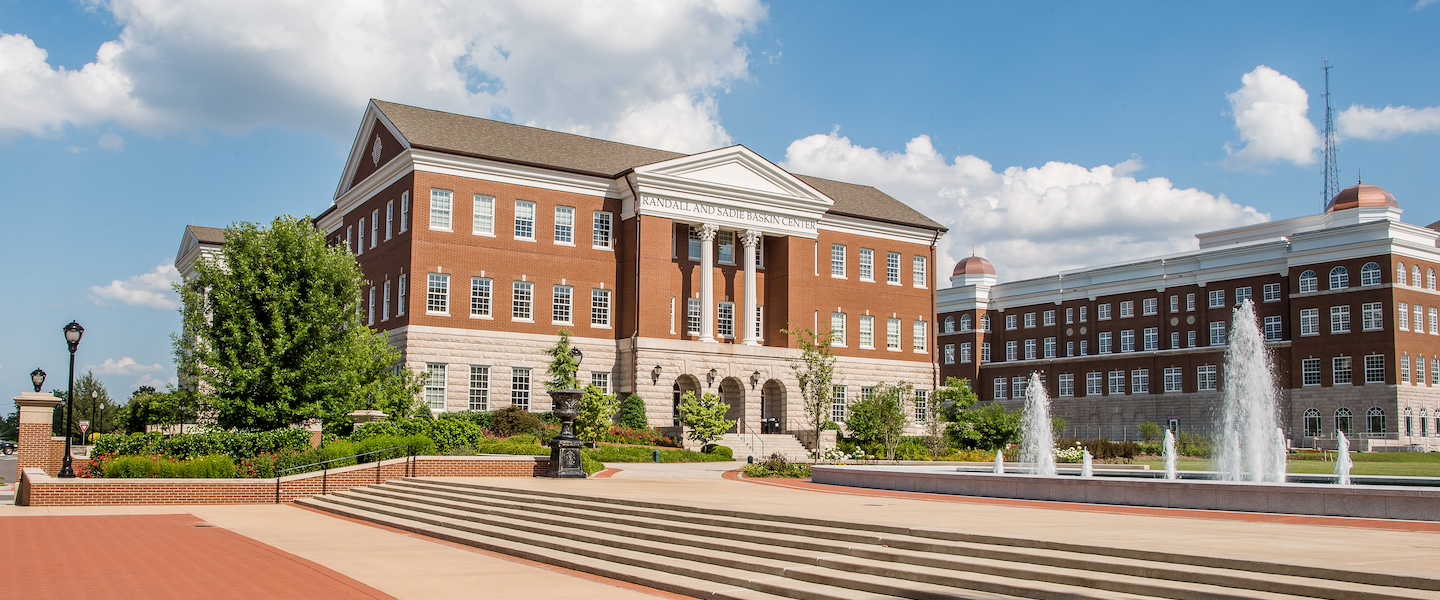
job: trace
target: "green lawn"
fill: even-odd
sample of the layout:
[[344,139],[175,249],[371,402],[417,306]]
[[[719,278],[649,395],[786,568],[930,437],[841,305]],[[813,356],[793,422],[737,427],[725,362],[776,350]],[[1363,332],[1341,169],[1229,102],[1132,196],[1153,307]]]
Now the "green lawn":
[[[1351,475],[1411,476],[1440,477],[1440,453],[1364,453],[1351,455],[1353,465]],[[1318,454],[1291,455],[1287,465],[1287,472],[1299,474],[1328,474],[1334,472],[1335,465],[1333,461],[1322,460]],[[1183,471],[1203,471],[1212,468],[1209,460],[1183,458],[1177,461],[1177,469]],[[1149,465],[1152,470],[1164,469],[1163,459],[1152,459],[1134,460],[1135,464]]]

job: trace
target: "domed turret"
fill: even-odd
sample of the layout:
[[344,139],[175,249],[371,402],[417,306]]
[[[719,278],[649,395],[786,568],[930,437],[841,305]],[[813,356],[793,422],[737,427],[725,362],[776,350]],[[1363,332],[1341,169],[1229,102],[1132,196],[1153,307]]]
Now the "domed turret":
[[1392,193],[1377,186],[1365,184],[1358,184],[1343,190],[1330,200],[1326,208],[1326,213],[1342,210],[1357,208],[1400,208]]
[[983,275],[996,276],[996,271],[992,263],[983,257],[973,256],[960,260],[956,265],[951,276],[976,275]]
[[978,256],[972,256],[960,260],[953,269],[951,280],[952,286],[962,287],[974,285],[985,286],[994,286],[998,281],[995,267],[989,260]]

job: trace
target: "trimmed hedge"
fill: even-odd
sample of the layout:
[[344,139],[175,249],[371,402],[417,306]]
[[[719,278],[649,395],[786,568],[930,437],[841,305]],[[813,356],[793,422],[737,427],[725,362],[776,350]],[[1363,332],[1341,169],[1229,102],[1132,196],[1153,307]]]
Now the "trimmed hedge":
[[237,467],[229,456],[215,455],[187,460],[177,460],[172,458],[157,456],[131,456],[118,456],[104,467],[104,476],[108,478],[233,478],[237,476]]
[[159,433],[106,434],[100,436],[95,445],[94,453],[122,456],[163,456],[182,460],[186,460],[215,455],[226,455],[236,459],[251,458],[264,453],[277,454],[289,451],[299,452],[309,449],[310,433],[303,429],[282,429],[262,432],[238,432],[220,431],[166,436]]

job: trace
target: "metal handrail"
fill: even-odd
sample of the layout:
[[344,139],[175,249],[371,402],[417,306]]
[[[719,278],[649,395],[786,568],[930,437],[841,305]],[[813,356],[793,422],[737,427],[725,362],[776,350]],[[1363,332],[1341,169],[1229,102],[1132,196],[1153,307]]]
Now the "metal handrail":
[[746,422],[742,419],[741,424],[742,429],[741,434],[742,438],[747,435],[752,439],[746,442],[749,449],[753,451],[755,447],[755,441],[759,441],[761,458],[769,458],[764,438],[760,434],[754,433],[754,429]]
[[[408,453],[405,457],[405,477],[413,476],[415,469],[416,455],[407,444],[390,447],[353,455],[326,460],[277,471],[275,475],[275,504],[280,503],[281,493],[281,478],[292,472],[310,472],[300,470],[345,460],[356,459],[356,464],[360,464],[357,458],[399,449],[407,449]],[[329,467],[322,467],[322,495],[328,494],[328,473]],[[375,460],[376,484],[380,483],[381,475],[380,469],[382,460]]]

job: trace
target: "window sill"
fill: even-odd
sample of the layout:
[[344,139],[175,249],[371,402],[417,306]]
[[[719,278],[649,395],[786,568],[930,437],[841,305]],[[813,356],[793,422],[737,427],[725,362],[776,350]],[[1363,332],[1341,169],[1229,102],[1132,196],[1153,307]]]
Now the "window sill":
[[472,314],[469,319],[476,320],[493,320],[493,317],[490,315],[478,315]]
[[833,279],[845,280],[849,278],[843,275],[836,275],[832,272],[831,277]]
[[896,286],[900,286],[901,284],[900,282],[896,281],[887,281],[887,285]]
[[518,318],[512,316],[512,322],[527,323],[534,323],[533,318]]
[[481,237],[495,238],[497,236],[492,232],[484,232],[472,231],[472,236]]
[[453,229],[447,228],[440,228],[432,227],[428,229],[431,231],[447,233],[453,233]]
[[898,348],[887,348],[887,352],[900,352],[902,351]]
[[571,242],[563,242],[557,241],[553,244],[557,246],[571,247],[575,247],[575,243]]
[[448,317],[451,315],[447,312],[442,312],[430,311],[426,310],[426,316],[431,316]]
[[535,243],[536,239],[532,237],[531,238],[515,237],[514,240],[524,242],[531,243]]
[[591,245],[592,250],[597,250],[602,251],[613,252],[613,246],[603,246]]
[[869,283],[873,283],[876,281],[872,278],[866,278],[862,277],[858,280],[861,282]]
[[552,321],[552,325],[559,326],[573,326],[573,323],[568,321]]
[[602,329],[609,330],[613,328],[609,325],[601,325],[591,324],[590,328],[595,329]]

